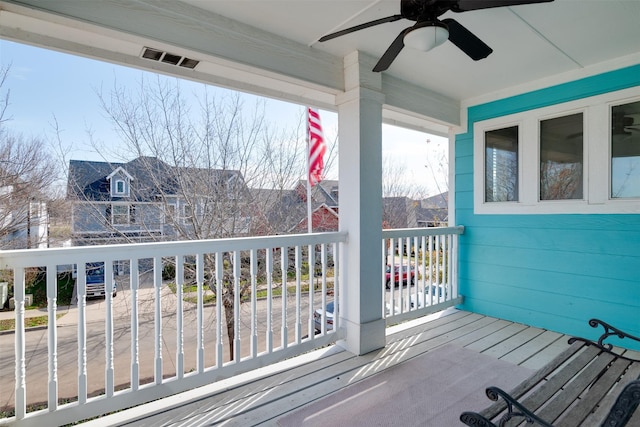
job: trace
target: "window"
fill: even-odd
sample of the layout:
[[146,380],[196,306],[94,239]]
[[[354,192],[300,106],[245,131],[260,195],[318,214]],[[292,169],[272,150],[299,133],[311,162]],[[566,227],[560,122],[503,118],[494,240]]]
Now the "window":
[[168,204],[166,205],[165,218],[165,223],[171,223],[175,221],[176,215],[176,205],[174,204]]
[[129,223],[131,224],[135,224],[136,222],[136,214],[137,210],[135,205],[130,205],[129,208]]
[[120,205],[114,204],[112,207],[112,223],[115,225],[121,225],[129,223],[129,207],[126,205]]
[[115,183],[115,194],[116,194],[120,195],[125,194],[125,182],[122,180],[116,180]]
[[617,91],[474,122],[473,126],[473,207],[476,214],[521,214],[638,213],[640,199],[640,86]]
[[610,116],[611,130],[610,134],[611,162],[611,184],[610,195],[612,199],[636,198],[640,197],[640,101],[612,106],[610,110]]
[[540,200],[550,200],[583,199],[583,112],[571,115],[540,121]]
[[183,208],[184,213],[183,218],[183,223],[187,224],[191,222],[193,215],[193,213],[192,206],[188,204],[185,204]]
[[485,132],[485,202],[493,202],[518,201],[518,126],[511,127]]

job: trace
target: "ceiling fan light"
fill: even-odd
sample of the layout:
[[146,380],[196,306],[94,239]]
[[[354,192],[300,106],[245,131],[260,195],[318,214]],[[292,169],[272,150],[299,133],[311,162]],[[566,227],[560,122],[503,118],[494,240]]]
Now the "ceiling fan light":
[[448,40],[449,34],[447,27],[443,24],[438,22],[430,22],[425,25],[412,30],[404,36],[404,43],[407,47],[421,51],[426,52],[440,45]]

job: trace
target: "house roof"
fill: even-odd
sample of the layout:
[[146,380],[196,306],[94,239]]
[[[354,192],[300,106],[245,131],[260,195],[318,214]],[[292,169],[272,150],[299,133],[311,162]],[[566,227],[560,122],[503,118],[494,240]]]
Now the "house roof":
[[132,184],[131,199],[139,201],[153,201],[159,194],[172,195],[178,195],[180,185],[187,185],[193,192],[198,192],[198,188],[202,187],[201,194],[210,194],[211,186],[222,182],[226,183],[233,177],[240,186],[239,190],[246,191],[246,187],[241,172],[234,170],[228,170],[193,168],[175,168],[155,157],[141,156],[126,163],[115,163],[75,160],[71,160],[69,164],[69,173],[67,185],[67,198],[74,199],[105,200],[111,200],[109,179],[116,171],[121,170],[132,178]]

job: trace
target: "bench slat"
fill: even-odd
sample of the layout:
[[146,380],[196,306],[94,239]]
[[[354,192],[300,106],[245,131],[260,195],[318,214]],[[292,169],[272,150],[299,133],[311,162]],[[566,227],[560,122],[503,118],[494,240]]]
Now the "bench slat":
[[[583,369],[588,365],[591,360],[601,351],[595,347],[589,346],[581,352],[573,359],[569,363],[565,365],[546,381],[537,388],[521,402],[525,407],[534,413],[556,393],[562,389],[565,385]],[[508,426],[514,426],[518,424],[515,422],[505,424]]]
[[571,338],[567,349],[508,393],[496,387],[486,388],[487,397],[497,402],[479,412],[463,412],[459,419],[465,424],[471,426],[495,426],[494,422],[504,427],[515,427],[527,422],[531,422],[549,427],[573,427],[607,425],[640,427],[640,397],[640,360],[633,356],[638,353],[604,343],[608,338],[615,336],[620,339],[628,339],[640,342],[640,338],[628,334],[598,319],[591,319],[588,324],[594,328],[600,326],[604,328],[604,332],[597,341],[576,337]]
[[[510,393],[514,398],[518,399],[528,392],[540,382],[550,375],[551,373],[581,350],[586,344],[580,341],[576,341],[565,350],[546,365],[537,371],[531,376],[514,388]],[[505,401],[499,400],[479,413],[487,419],[493,419],[506,409],[507,405]]]
[[579,426],[598,404],[611,389],[624,373],[631,362],[623,359],[616,359],[602,376],[581,396],[579,401],[565,414],[555,424],[556,427],[562,427]]
[[581,371],[572,377],[566,385],[562,387],[562,396],[553,399],[536,414],[543,419],[555,421],[584,391],[588,387],[597,379],[599,375],[607,375],[606,371],[607,367],[615,357],[611,354],[601,353],[594,359]]
[[[632,381],[637,378],[640,378],[640,362],[634,362],[625,373],[624,376],[611,392],[602,401],[594,413],[590,415],[585,421],[585,425],[590,425],[599,426],[604,422],[615,402],[621,390]],[[630,422],[628,426],[640,426],[640,422],[636,424]],[[636,411],[635,417],[638,418],[640,411]]]

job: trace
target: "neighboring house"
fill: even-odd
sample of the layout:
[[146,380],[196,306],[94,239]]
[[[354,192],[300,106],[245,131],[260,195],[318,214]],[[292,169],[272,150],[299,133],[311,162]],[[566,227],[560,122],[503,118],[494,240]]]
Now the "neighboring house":
[[[263,224],[253,230],[258,234],[281,233],[307,233],[308,218],[306,181],[301,180],[295,185],[293,190],[251,189],[252,197],[256,206],[254,210],[254,224]],[[414,200],[407,197],[383,197],[383,228],[401,228],[446,226],[448,218],[448,192],[440,194],[423,200]],[[313,232],[337,231],[339,223],[338,203],[339,199],[339,186],[337,180],[324,180],[311,189]]]
[[[313,232],[322,232],[337,231],[339,226],[339,217],[337,209],[331,208],[323,203],[314,209],[311,214],[313,227]],[[308,219],[306,215],[295,227],[289,230],[296,233],[304,233],[308,232]]]
[[179,240],[197,237],[203,238],[222,237],[247,234],[251,225],[248,217],[242,210],[248,195],[248,190],[239,171],[213,170],[173,167],[154,157],[140,157],[127,163],[114,163],[70,160],[67,193],[67,199],[72,202],[72,240],[74,245],[165,240]]
[[38,200],[33,196],[17,195],[16,185],[5,185],[0,187],[0,248],[5,249],[27,249],[48,247],[49,216],[46,203]]
[[[307,232],[307,181],[299,180],[292,189],[251,189],[253,204],[252,217],[253,219],[252,230],[255,235]],[[336,217],[338,208],[338,181],[332,180],[325,180],[311,188],[311,204],[314,217],[314,231],[336,231],[338,226]]]
[[448,192],[447,192],[425,199],[419,200],[415,200],[405,197],[389,197],[383,198],[383,228],[398,228],[431,227],[446,226],[448,219]]
[[448,191],[419,201],[419,204],[416,208],[416,227],[433,227],[448,226]]

